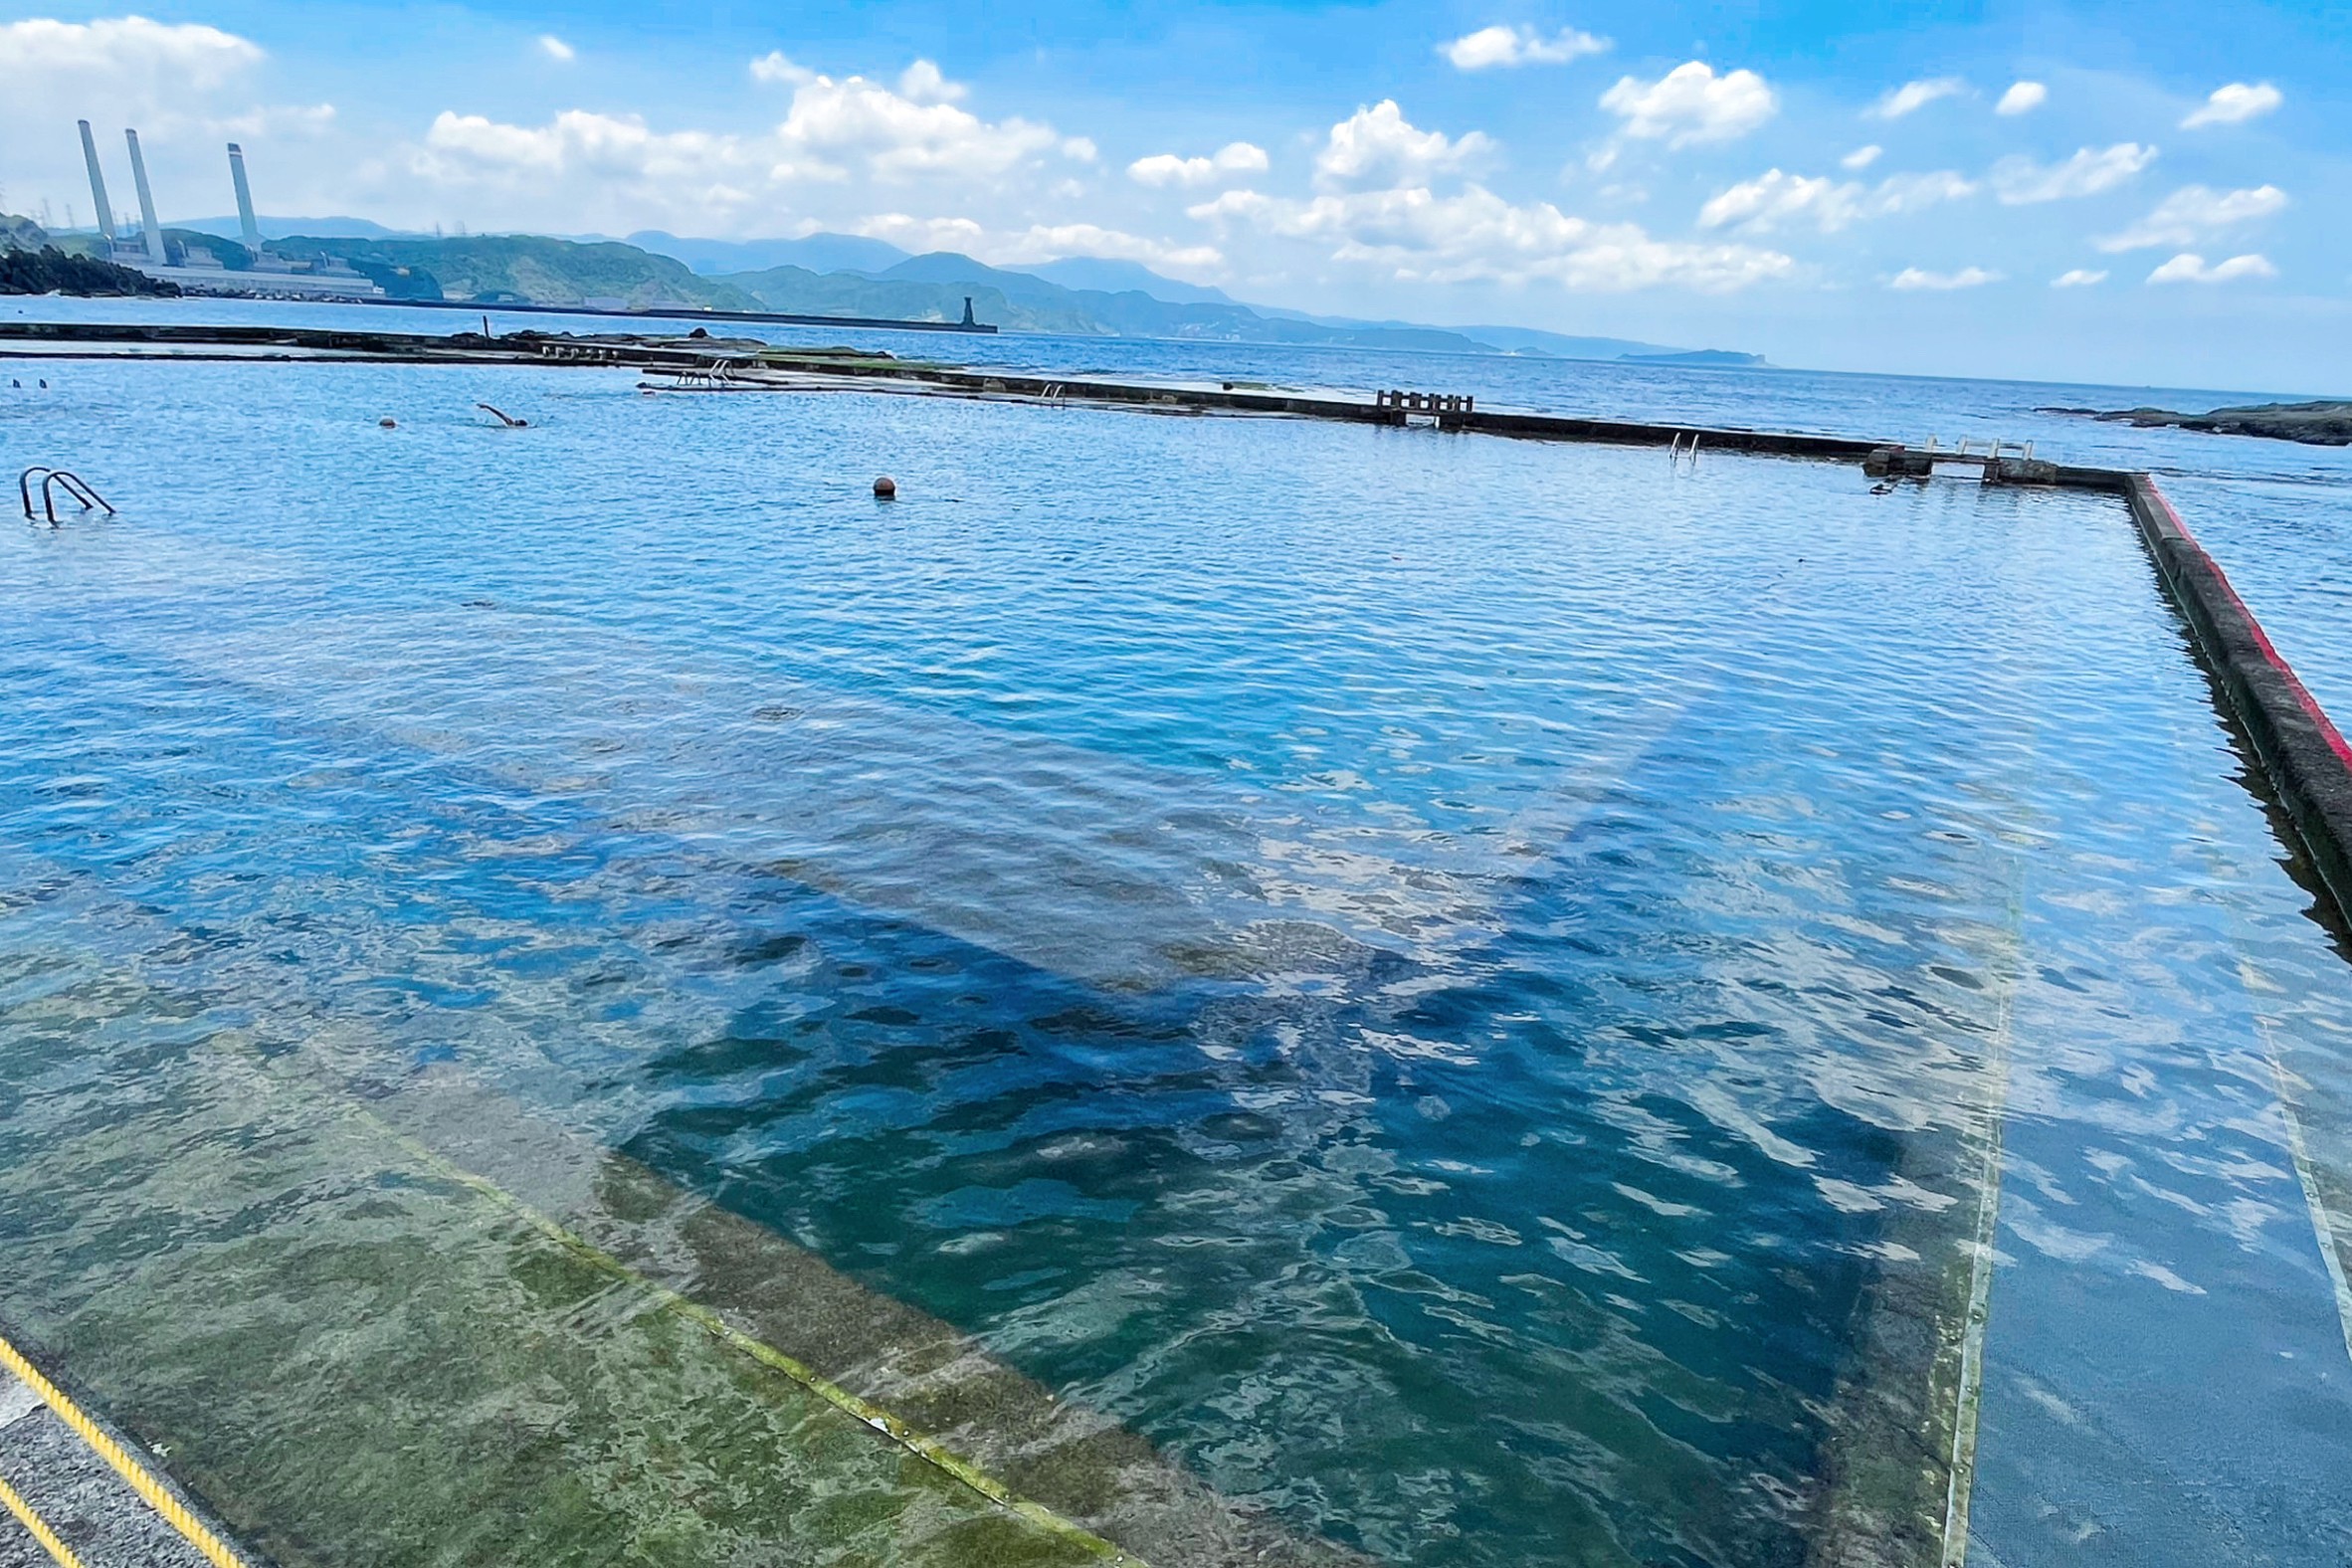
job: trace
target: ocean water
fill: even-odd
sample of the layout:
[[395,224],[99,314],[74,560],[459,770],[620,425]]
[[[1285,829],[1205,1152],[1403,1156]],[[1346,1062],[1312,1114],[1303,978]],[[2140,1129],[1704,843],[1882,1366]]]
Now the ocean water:
[[[1471,394],[1497,408],[1766,430],[1792,430],[1954,447],[1961,441],[2035,442],[2038,453],[2074,464],[2148,470],[2156,475],[2194,530],[2212,547],[2299,674],[2334,714],[2352,708],[2352,450],[2128,427],[2044,410],[2155,407],[2187,411],[2297,398],[2258,390],[2068,384],[1780,370],[1720,370],[1485,355],[1404,353],[1156,340],[860,331],[725,322],[715,330],[784,343],[854,343],[919,359],[946,359],[1024,371],[1203,384],[1234,380],[1354,393],[1393,387]],[[191,299],[169,303],[42,298],[0,301],[0,319],[159,319],[234,322],[310,322],[421,332],[478,330],[477,314],[442,309]],[[689,316],[670,322],[490,311],[492,329],[594,332],[710,326]]]
[[[739,1378],[684,1372],[668,1404],[617,1413],[604,1390],[683,1356],[599,1287],[541,1285],[537,1257],[357,1122],[464,1084],[696,1196],[1130,1435],[1294,1548],[1395,1564],[1795,1563],[1916,1540],[1923,1497],[1941,1520],[1959,1388],[1983,1388],[1978,1524],[1996,1561],[2038,1562],[2066,1505],[2165,1489],[2185,1449],[2230,1495],[2203,1524],[2256,1560],[2325,1561],[2352,1430],[2325,1216],[2342,1194],[2352,969],[2237,752],[2119,503],[1941,483],[1880,496],[1843,467],[1321,426],[866,395],[656,395],[608,371],[60,362],[0,403],[0,451],[97,480],[123,516],[0,534],[0,1317],[57,1351],[282,1561],[496,1561],[518,1548],[479,1523],[583,1468],[640,1486],[682,1411],[712,1454],[759,1453],[843,1517],[786,1560],[976,1560],[969,1507],[853,1453],[817,1410],[744,1438]],[[1008,364],[1345,386],[1415,383],[1524,406],[1899,436],[1998,434],[2079,461],[2153,465],[2323,698],[2352,707],[2340,618],[2352,529],[2342,455],[2034,417],[2053,389],[1045,340],[920,339]],[[2262,1381],[2210,1365],[2199,1433],[2157,1431],[2129,1380],[2067,1386],[2068,1332],[2145,1352],[2252,1300]],[[769,1525],[694,1461],[690,1533],[630,1546],[561,1519],[530,1540],[541,1560],[716,1560]],[[2122,1510],[2094,1518],[2085,1561],[2161,1536],[2188,1562],[2208,1537]],[[326,1410],[366,1409],[339,1468],[304,1458]],[[1990,1331],[1963,1355],[1978,1261],[1998,1259]],[[416,1457],[466,1411],[466,1477]],[[394,1281],[447,1274],[466,1313],[430,1309]],[[1066,1513],[1117,1511],[1041,1471]],[[2074,1417],[2046,1445],[2023,1422],[2056,1402]],[[2285,1425],[2302,1457],[2279,1465],[2256,1435]],[[514,1321],[492,1349],[450,1325]]]

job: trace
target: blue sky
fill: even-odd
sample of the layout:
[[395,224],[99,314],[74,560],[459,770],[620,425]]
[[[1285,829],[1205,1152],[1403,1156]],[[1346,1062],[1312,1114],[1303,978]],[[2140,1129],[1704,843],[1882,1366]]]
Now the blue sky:
[[[852,231],[1015,265],[1062,255],[1119,255],[1263,303],[1447,323],[1497,321],[1752,350],[1806,366],[2301,391],[2351,391],[2352,8],[2297,5],[1773,6],[1741,14],[1674,4],[1128,4],[1020,9],[967,4],[304,6],[230,1],[121,8],[0,7],[0,182],[11,208],[89,217],[72,119],[142,128],[167,218],[228,210],[220,141],[243,140],[265,211],[364,216],[400,226],[621,234],[640,228],[728,237]],[[115,156],[115,205],[131,198]]]

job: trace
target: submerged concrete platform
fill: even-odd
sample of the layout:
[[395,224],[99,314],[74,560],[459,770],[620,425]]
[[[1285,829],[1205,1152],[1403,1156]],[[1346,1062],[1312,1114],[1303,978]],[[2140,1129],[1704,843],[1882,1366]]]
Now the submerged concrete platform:
[[[1980,1260],[1972,1465],[1956,1497],[1943,1567],[2204,1568],[2219,1564],[2329,1568],[2352,1561],[2352,1300],[2344,1286],[2346,1230],[2306,1130],[2319,1087],[2295,1072],[2328,1044],[2284,978],[2263,973],[2261,954],[2219,910],[2176,901],[2160,918],[2206,951],[2209,972],[2179,977],[2102,941],[2080,899],[2040,897],[2028,877],[1999,1157],[1987,1195],[1999,1221]],[[2149,991],[2167,997],[2157,1010],[2132,1005]]]

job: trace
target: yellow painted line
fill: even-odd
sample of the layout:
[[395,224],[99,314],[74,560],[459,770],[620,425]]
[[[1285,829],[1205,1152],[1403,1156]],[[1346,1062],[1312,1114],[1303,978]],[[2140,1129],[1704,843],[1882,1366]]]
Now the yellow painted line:
[[[28,1385],[84,1442],[115,1470],[157,1512],[217,1568],[247,1568],[242,1559],[198,1520],[187,1507],[35,1368],[4,1336],[0,1336],[0,1364]],[[72,1562],[70,1554],[60,1557],[60,1562]],[[62,1545],[52,1548],[53,1556],[63,1550]],[[11,1512],[18,1511],[12,1500]]]
[[1075,1521],[1016,1492],[934,1439],[819,1374],[806,1364],[727,1322],[718,1312],[643,1274],[583,1237],[487,1178],[459,1166],[425,1144],[401,1132],[364,1107],[353,1105],[347,1109],[436,1173],[492,1200],[594,1268],[651,1294],[660,1306],[678,1313],[726,1344],[779,1373],[828,1404],[878,1432],[978,1494],[1062,1540],[1107,1562],[1127,1568],[1148,1568],[1142,1560]]
[[0,1478],[0,1501],[51,1555],[62,1568],[83,1568],[80,1559],[51,1528],[19,1493],[4,1480]]

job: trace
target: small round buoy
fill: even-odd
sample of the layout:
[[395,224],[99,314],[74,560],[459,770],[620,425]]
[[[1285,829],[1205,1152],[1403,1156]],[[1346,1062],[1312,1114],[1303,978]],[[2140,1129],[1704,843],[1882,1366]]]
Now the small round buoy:
[[379,419],[379,427],[386,429],[397,429],[397,423],[394,418],[387,416]]
[[877,498],[894,498],[896,491],[895,481],[886,476],[878,478],[874,483],[873,492]]

